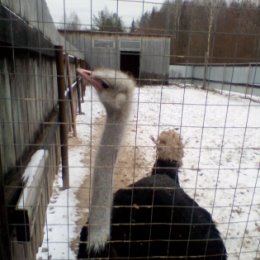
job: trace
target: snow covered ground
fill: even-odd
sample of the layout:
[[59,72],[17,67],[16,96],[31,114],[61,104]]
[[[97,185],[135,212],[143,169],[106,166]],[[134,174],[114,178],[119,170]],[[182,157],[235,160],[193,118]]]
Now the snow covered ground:
[[[154,145],[150,139],[151,134],[156,137],[162,130],[176,128],[182,135],[185,145],[185,154],[182,169],[180,173],[180,182],[185,191],[201,205],[211,212],[225,241],[230,260],[240,259],[247,260],[260,259],[260,182],[259,172],[260,146],[260,104],[234,95],[223,95],[189,87],[163,86],[136,88],[131,115],[129,119],[126,136],[119,159],[118,168],[129,168],[121,175],[115,173],[116,178],[121,179],[115,183],[115,189],[147,175],[155,159]],[[69,159],[70,167],[70,189],[63,191],[60,171],[54,184],[52,199],[48,207],[44,241],[37,255],[37,259],[50,259],[54,260],[63,259],[76,259],[75,249],[81,226],[86,221],[88,209],[88,195],[82,197],[82,189],[87,195],[89,191],[89,177],[92,172],[91,167],[94,157],[95,146],[100,135],[105,114],[92,87],[87,89],[85,100],[81,107],[85,114],[77,116],[77,127],[78,137],[70,139]]]

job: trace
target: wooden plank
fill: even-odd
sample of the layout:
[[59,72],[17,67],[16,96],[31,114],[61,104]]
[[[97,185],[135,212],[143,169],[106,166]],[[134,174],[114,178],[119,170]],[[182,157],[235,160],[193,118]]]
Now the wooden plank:
[[[45,94],[45,100],[46,112],[48,116],[48,111],[50,111],[53,106],[53,102],[52,97],[55,97],[53,96],[52,95],[53,91],[52,93],[53,86],[52,88],[48,87],[50,86],[50,82],[49,78],[52,72],[51,69],[51,63],[53,62],[46,62],[45,71],[45,85],[46,89]],[[57,103],[57,95],[56,97],[56,105]]]
[[[28,103],[27,94],[28,90],[27,90],[30,86],[27,76],[28,72],[28,61],[24,59],[16,59],[15,66],[12,73],[10,70],[11,76],[10,84],[11,86],[12,112],[12,121],[14,132],[14,141],[13,145],[15,145],[15,157],[19,167],[22,167],[22,156],[29,150],[30,134],[29,129],[30,115],[34,110],[28,112],[27,103]],[[26,82],[26,88],[24,83],[22,82]]]
[[21,95],[22,100],[21,101],[22,111],[22,115],[21,122],[22,128],[21,133],[22,131],[23,140],[21,141],[23,149],[23,153],[27,153],[28,150],[29,152],[31,138],[30,134],[34,135],[32,134],[34,133],[30,133],[30,130],[31,114],[34,113],[34,109],[29,109],[28,111],[28,104],[30,103],[30,99],[27,98],[31,95],[30,94],[31,86],[29,78],[31,73],[29,67],[29,65],[30,57],[28,52],[25,59],[21,63],[20,73],[19,77],[21,80],[21,82],[26,82],[26,87],[21,88],[22,96]]
[[0,60],[0,79],[1,83],[0,92],[1,99],[0,106],[0,120],[2,123],[0,134],[0,153],[2,160],[1,168],[3,176],[4,176],[8,168],[14,167],[16,163],[16,159],[14,143],[13,121],[12,114],[13,105],[12,107],[13,100],[11,98],[11,90],[8,67],[7,59]]
[[77,86],[76,84],[77,98],[78,113],[81,114],[82,114],[81,103],[81,101],[82,91],[79,77],[77,75],[77,70],[80,66],[79,61],[75,56],[74,63],[75,61],[75,71]]
[[38,209],[35,215],[36,215],[37,223],[34,224],[33,229],[33,235],[31,240],[31,244],[32,250],[33,252],[37,252],[38,244],[39,244],[41,239],[39,235],[39,229],[40,231],[39,224],[39,207]]
[[69,90],[70,108],[71,111],[70,112],[72,121],[73,135],[75,137],[77,136],[76,123],[76,114],[74,102],[74,91],[73,91],[71,79],[70,74],[70,66],[69,57],[67,54],[65,57],[66,70],[67,76],[67,82]]
[[56,60],[57,72],[58,86],[59,102],[60,124],[61,122],[60,128],[61,148],[62,166],[62,170],[63,188],[68,188],[69,186],[69,171],[68,150],[68,140],[67,119],[66,113],[65,92],[64,70],[64,63],[63,50],[62,46],[56,46]]
[[61,150],[59,149],[60,145],[60,131],[57,131],[56,134],[56,138],[57,142],[56,143],[57,145],[55,147],[55,152],[56,156],[55,159],[55,163],[56,173],[58,173],[58,170],[60,166],[61,158]]
[[39,123],[42,123],[45,118],[46,115],[45,112],[44,96],[45,92],[44,79],[45,77],[43,76],[45,72],[44,68],[45,62],[44,60],[40,60],[39,65],[39,72],[38,70],[39,75],[38,82],[37,86],[39,90],[39,95],[38,99],[39,107]]
[[36,236],[37,229],[36,231],[37,224],[34,224],[33,229],[33,235],[31,240],[29,244],[28,242],[28,248],[30,251],[30,256],[33,260],[33,255],[35,260],[36,251],[37,252],[38,250],[38,246],[35,244],[38,243],[37,238],[37,234]]
[[[24,148],[24,134],[22,122],[23,118],[23,113],[27,112],[24,110],[23,101],[24,95],[23,97],[23,92],[22,88],[17,88],[21,82],[23,82],[21,75],[23,72],[22,68],[23,68],[21,64],[23,62],[17,58],[16,63],[14,69],[14,74],[11,75],[11,79],[10,82],[11,87],[12,107],[12,120],[14,132],[14,144],[15,148],[16,160],[18,162],[22,156]],[[19,162],[19,166],[21,166],[22,162]]]
[[[49,162],[51,167],[49,167],[49,173],[47,177],[47,182],[46,184],[48,189],[47,190],[48,193],[47,194],[48,198],[50,198],[52,194],[52,184],[55,177],[55,175],[58,171],[57,172],[56,159],[56,146],[55,144],[51,144],[50,149],[50,154],[49,158],[50,162]],[[56,140],[58,144],[58,139],[56,139]],[[48,200],[49,202],[49,199]]]
[[25,96],[26,100],[26,104],[27,118],[29,119],[28,126],[29,143],[30,145],[33,141],[33,136],[36,130],[35,131],[35,126],[34,122],[36,121],[36,112],[34,108],[35,104],[34,96],[35,96],[34,92],[35,87],[32,86],[34,86],[33,69],[33,60],[29,59],[27,64],[27,71],[28,71],[26,79],[27,85]]
[[42,244],[42,242],[44,235],[44,228],[45,216],[47,205],[45,202],[44,197],[46,196],[46,192],[41,194],[41,201],[40,206],[38,212],[38,225],[37,234],[39,238],[38,247]]
[[[84,81],[81,77],[80,83],[81,87],[82,98],[81,102],[84,102],[84,98],[86,90],[86,84],[85,86]],[[87,66],[87,65],[85,61],[84,60],[80,60],[80,66],[81,68],[85,68],[86,70]]]
[[56,63],[54,62],[52,62],[52,68],[50,76],[52,80],[51,86],[53,86],[52,91],[53,89],[53,97],[55,97],[54,101],[53,99],[54,105],[55,106],[57,105],[58,95],[58,90],[57,79],[56,74],[57,76]]

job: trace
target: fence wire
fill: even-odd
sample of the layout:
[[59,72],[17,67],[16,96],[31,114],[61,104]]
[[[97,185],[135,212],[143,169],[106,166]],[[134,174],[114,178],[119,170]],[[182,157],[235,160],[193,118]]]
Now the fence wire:
[[[2,0],[0,6],[0,116],[1,120],[0,141],[0,219],[1,223],[0,242],[0,259],[33,259],[42,260],[77,259],[81,229],[88,223],[94,171],[100,167],[95,161],[107,115],[95,89],[90,86],[76,73],[78,68],[94,70],[101,67],[124,71],[136,79],[136,87],[133,93],[129,118],[124,123],[125,130],[116,161],[107,171],[113,171],[112,191],[103,189],[106,194],[122,189],[129,190],[129,186],[150,175],[157,158],[155,144],[151,139],[156,140],[163,131],[173,130],[181,136],[184,146],[182,165],[178,170],[180,188],[202,207],[210,213],[224,243],[230,260],[260,259],[260,222],[259,211],[260,105],[260,71],[259,61],[260,1],[184,1],[180,0],[170,1],[122,0],[100,1]],[[168,206],[150,204],[150,223],[131,223],[140,205],[135,205],[133,191],[129,213],[129,225],[123,248],[124,253],[111,259],[181,259],[198,258],[189,249],[193,242],[190,238],[185,255],[172,255],[172,235],[178,228],[185,226],[182,222],[168,223],[153,222],[154,215],[161,206],[165,211]],[[158,240],[166,247],[167,254],[156,255],[156,240],[153,236],[153,225],[168,226],[168,236]],[[128,238],[135,235],[135,227],[142,224],[147,227],[149,236],[132,241]],[[147,246],[147,254],[133,257],[136,241]],[[111,253],[116,242],[112,239],[109,245]],[[61,63],[58,59],[57,45],[60,49]],[[193,205],[192,216],[196,210],[198,205]],[[164,188],[171,194],[173,187]],[[121,207],[115,204],[114,212]],[[207,259],[223,259],[219,256]],[[98,259],[109,259],[101,255]],[[189,228],[192,235],[192,224]]]

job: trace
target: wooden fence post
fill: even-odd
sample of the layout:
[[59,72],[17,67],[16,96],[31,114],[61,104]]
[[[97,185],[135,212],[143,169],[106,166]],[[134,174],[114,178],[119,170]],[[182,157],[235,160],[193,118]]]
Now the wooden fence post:
[[79,77],[78,75],[77,77],[77,68],[79,68],[79,61],[76,57],[74,58],[75,64],[76,77],[77,85],[77,90],[78,104],[79,114],[83,114],[82,111],[81,106],[81,102],[82,92],[81,83]]
[[65,55],[65,60],[67,76],[67,80],[68,84],[69,92],[70,105],[71,115],[72,122],[73,136],[75,137],[77,136],[76,125],[76,113],[74,105],[74,101],[73,97],[74,95],[73,91],[72,84],[70,76],[69,63],[70,63],[68,55]]
[[[86,87],[85,86],[83,83],[83,79],[80,80],[81,94],[82,94],[81,97],[82,98],[81,100],[82,104],[84,102],[85,90]],[[82,68],[86,68],[86,66],[84,60],[80,60],[80,67]]]
[[68,152],[68,134],[66,110],[66,100],[65,93],[66,87],[65,89],[64,68],[64,64],[63,47],[61,46],[55,46],[56,59],[57,77],[58,88],[59,108],[59,112],[60,132],[61,152],[62,166],[62,170],[63,188],[65,189],[69,187],[69,173]]

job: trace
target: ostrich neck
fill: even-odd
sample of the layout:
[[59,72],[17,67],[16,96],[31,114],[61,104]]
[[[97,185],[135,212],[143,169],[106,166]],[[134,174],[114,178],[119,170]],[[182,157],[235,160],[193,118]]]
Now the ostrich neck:
[[118,151],[120,147],[120,145],[125,127],[126,116],[112,114],[108,114],[106,119],[106,123],[104,129],[100,143],[96,158],[95,165],[94,175],[98,174],[102,174],[106,175],[112,171],[116,160]]
[[112,150],[113,149],[117,150],[119,148],[122,138],[125,126],[126,118],[126,116],[121,115],[117,115],[111,114],[113,115],[107,115],[106,122],[102,136],[99,150],[101,154],[102,152],[102,148],[105,148],[105,152],[107,148],[108,148]]
[[124,130],[127,118],[127,114],[123,113],[119,114],[108,113],[105,126],[97,154],[95,163],[92,190],[92,198],[89,219],[89,231],[88,235],[89,249],[93,249],[95,251],[101,250],[105,245],[109,238],[110,232],[111,212],[113,196],[113,171]]

